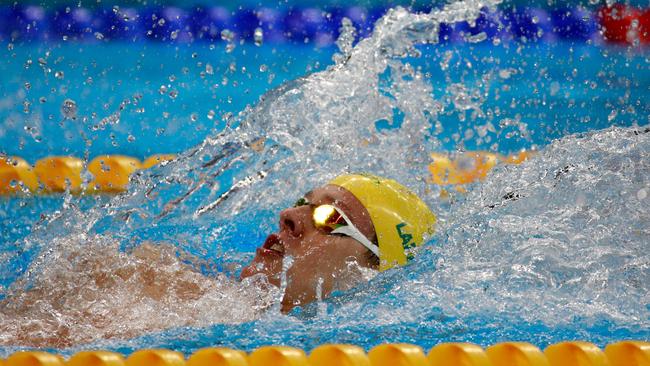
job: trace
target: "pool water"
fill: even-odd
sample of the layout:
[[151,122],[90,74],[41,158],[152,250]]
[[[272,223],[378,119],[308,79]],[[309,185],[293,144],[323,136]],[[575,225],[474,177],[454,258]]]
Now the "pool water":
[[[311,45],[283,44],[261,47],[246,43],[227,53],[224,44],[173,45],[158,43],[116,43],[103,44],[23,44],[7,51],[8,59],[0,65],[6,92],[0,114],[3,124],[0,128],[0,144],[5,154],[24,157],[32,163],[47,156],[62,155],[91,158],[101,154],[121,154],[143,159],[155,153],[182,153],[223,128],[225,123],[248,105],[254,105],[263,93],[288,81],[331,65],[336,48],[316,48]],[[650,76],[647,72],[647,52],[614,46],[600,46],[567,42],[551,44],[538,43],[528,44],[513,43],[496,46],[490,44],[421,46],[422,57],[408,59],[409,67],[419,70],[433,87],[431,93],[444,109],[433,128],[440,143],[436,150],[486,150],[505,154],[543,146],[560,137],[573,133],[614,126],[647,125]],[[27,234],[40,214],[58,209],[63,198],[49,197],[36,200],[9,199],[2,202],[7,207],[0,212],[0,240],[9,244]],[[65,118],[60,109],[65,100],[73,100],[77,107],[76,118]],[[377,120],[378,128],[389,128],[388,120]],[[44,66],[37,66],[40,58],[51,60]],[[394,117],[398,126],[401,116],[398,109]],[[519,131],[521,121],[525,122],[526,131]],[[81,131],[92,143],[87,147]]]
[[[121,266],[123,253],[147,241],[172,243],[186,263],[217,280],[206,284],[210,298],[177,303],[128,302],[132,323],[110,324],[101,329],[73,326],[59,350],[67,354],[83,348],[104,348],[127,352],[144,347],[164,347],[189,352],[212,344],[250,350],[263,344],[285,344],[308,349],[327,342],[353,343],[367,348],[383,342],[409,342],[427,348],[442,341],[467,341],[485,345],[516,339],[542,346],[565,339],[585,339],[601,345],[620,339],[650,339],[650,260],[647,253],[650,181],[649,80],[647,49],[574,43],[427,44],[433,22],[396,9],[393,21],[379,24],[373,36],[332,61],[336,49],[290,44],[261,47],[243,44],[230,51],[222,44],[167,45],[150,43],[70,44],[5,44],[7,58],[0,66],[6,91],[0,108],[2,152],[35,160],[48,155],[67,154],[83,157],[115,152],[142,158],[158,152],[181,153],[178,161],[136,175],[128,194],[120,196],[2,198],[2,295],[20,304],[23,289],[61,287],[61,272],[71,281],[85,277],[83,268],[75,272],[75,255],[88,259],[114,252],[111,266]],[[301,194],[342,171],[376,172],[402,181],[421,194],[439,216],[439,228],[412,265],[379,274],[369,282],[286,316],[274,311],[232,313],[233,309],[257,306],[245,298],[251,289],[231,281],[266,235],[275,230],[277,212]],[[508,154],[523,148],[540,150],[536,157],[519,166],[500,166],[485,179],[451,200],[439,200],[440,188],[426,182],[431,151],[485,150]],[[59,329],[75,319],[47,315],[47,306],[29,313],[44,316],[43,329]],[[100,304],[90,305],[79,314],[107,317]],[[119,298],[131,294],[118,285],[107,291]],[[66,100],[73,101],[77,112],[60,109]],[[4,345],[1,352],[11,353],[17,345]]]

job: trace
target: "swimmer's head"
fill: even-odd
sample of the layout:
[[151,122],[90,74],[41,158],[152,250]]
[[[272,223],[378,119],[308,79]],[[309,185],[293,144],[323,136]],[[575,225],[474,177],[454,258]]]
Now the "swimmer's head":
[[280,230],[268,236],[264,244],[258,249],[252,262],[242,270],[241,277],[245,278],[257,274],[264,274],[272,285],[280,286],[283,260],[291,256],[292,262],[286,273],[287,285],[282,303],[283,311],[317,300],[319,296],[326,297],[334,290],[346,288],[359,279],[349,274],[363,268],[382,270],[404,264],[414,255],[413,248],[421,244],[425,236],[432,233],[436,217],[417,196],[400,184],[392,180],[370,175],[351,174],[338,176],[326,185],[312,190],[299,199],[293,207],[280,212]]

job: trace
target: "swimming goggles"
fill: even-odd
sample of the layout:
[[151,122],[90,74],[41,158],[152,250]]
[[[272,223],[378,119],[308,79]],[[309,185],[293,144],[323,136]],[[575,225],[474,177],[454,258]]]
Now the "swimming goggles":
[[345,235],[354,239],[363,245],[379,258],[379,251],[377,245],[375,245],[353,225],[350,219],[338,208],[329,204],[324,204],[315,207],[312,212],[313,222],[314,226],[318,229],[329,231],[330,234],[336,234]]

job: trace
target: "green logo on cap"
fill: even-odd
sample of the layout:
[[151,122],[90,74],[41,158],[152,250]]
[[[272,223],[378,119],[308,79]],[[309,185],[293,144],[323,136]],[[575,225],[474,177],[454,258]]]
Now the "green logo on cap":
[[402,232],[402,228],[406,226],[406,223],[403,222],[397,225],[396,224],[396,229],[399,236],[402,240],[402,246],[405,251],[406,255],[408,261],[412,260],[414,257],[413,253],[410,253],[410,249],[415,247],[417,245],[412,241],[413,237],[411,234]]

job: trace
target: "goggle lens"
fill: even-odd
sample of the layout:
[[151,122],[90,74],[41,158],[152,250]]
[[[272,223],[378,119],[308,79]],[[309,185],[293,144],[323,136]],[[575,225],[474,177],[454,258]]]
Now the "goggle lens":
[[317,207],[313,210],[313,217],[314,225],[319,229],[324,229],[328,231],[331,231],[342,226],[347,225],[346,221],[334,206],[325,204]]

